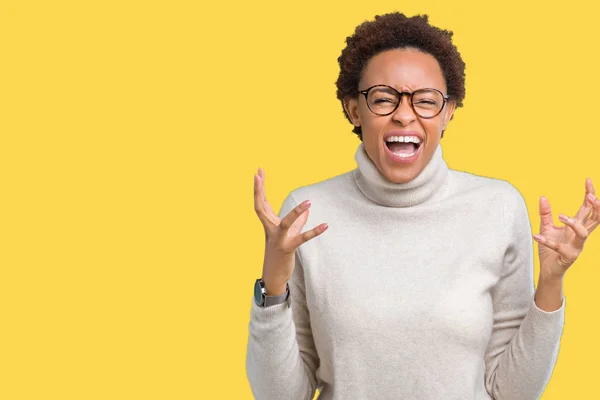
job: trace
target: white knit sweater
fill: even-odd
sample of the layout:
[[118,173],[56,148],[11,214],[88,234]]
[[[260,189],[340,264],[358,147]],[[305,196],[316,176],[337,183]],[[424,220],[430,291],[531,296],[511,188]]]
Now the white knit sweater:
[[285,303],[261,309],[252,299],[246,364],[247,374],[254,395],[258,400],[312,399],[318,387],[321,400],[378,399],[538,399],[545,388],[555,364],[564,322],[564,305],[557,311],[545,312],[537,308],[534,301],[532,237],[526,205],[520,193],[508,182],[449,169],[438,146],[432,159],[419,176],[407,183],[395,184],[386,179],[368,157],[361,142],[356,153],[357,169],[318,183],[293,190],[285,200],[279,213],[282,217],[303,200],[310,199],[312,204],[305,231],[325,221],[330,226],[325,233],[297,248],[295,271],[290,281],[291,307]]

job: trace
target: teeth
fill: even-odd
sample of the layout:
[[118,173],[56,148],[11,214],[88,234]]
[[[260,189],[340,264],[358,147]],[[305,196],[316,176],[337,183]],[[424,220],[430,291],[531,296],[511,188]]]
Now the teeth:
[[386,139],[387,142],[403,142],[405,143],[410,142],[418,144],[422,142],[421,141],[417,136],[392,136]]
[[410,154],[394,153],[393,154],[402,158],[407,158],[413,156],[416,152],[416,151]]

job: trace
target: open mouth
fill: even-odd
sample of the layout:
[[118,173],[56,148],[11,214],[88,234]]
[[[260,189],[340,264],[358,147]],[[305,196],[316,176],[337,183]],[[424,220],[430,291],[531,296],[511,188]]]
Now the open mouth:
[[385,143],[389,150],[395,155],[401,157],[409,157],[415,154],[422,144],[422,142],[417,143],[413,142],[404,142],[390,141],[386,141]]

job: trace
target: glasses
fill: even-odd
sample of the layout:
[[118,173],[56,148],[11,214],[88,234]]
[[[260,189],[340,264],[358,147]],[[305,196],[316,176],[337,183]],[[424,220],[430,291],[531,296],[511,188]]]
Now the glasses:
[[392,87],[385,85],[376,85],[359,92],[365,96],[369,110],[375,114],[381,116],[386,116],[391,114],[398,108],[403,94],[409,94],[410,104],[415,113],[422,118],[428,119],[437,116],[442,110],[446,102],[451,97],[436,89],[430,88],[419,89],[413,92],[400,92]]

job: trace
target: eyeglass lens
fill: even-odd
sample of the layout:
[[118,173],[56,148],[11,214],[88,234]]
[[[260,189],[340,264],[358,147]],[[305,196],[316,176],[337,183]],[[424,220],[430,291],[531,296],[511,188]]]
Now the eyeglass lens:
[[[400,100],[400,96],[398,92],[391,88],[383,87],[374,87],[368,92],[367,103],[372,112],[379,115],[384,115],[392,113],[397,107]],[[422,117],[426,118],[436,116],[440,111],[444,104],[444,100],[442,94],[436,90],[426,89],[418,89],[413,94],[412,102],[415,112]]]

